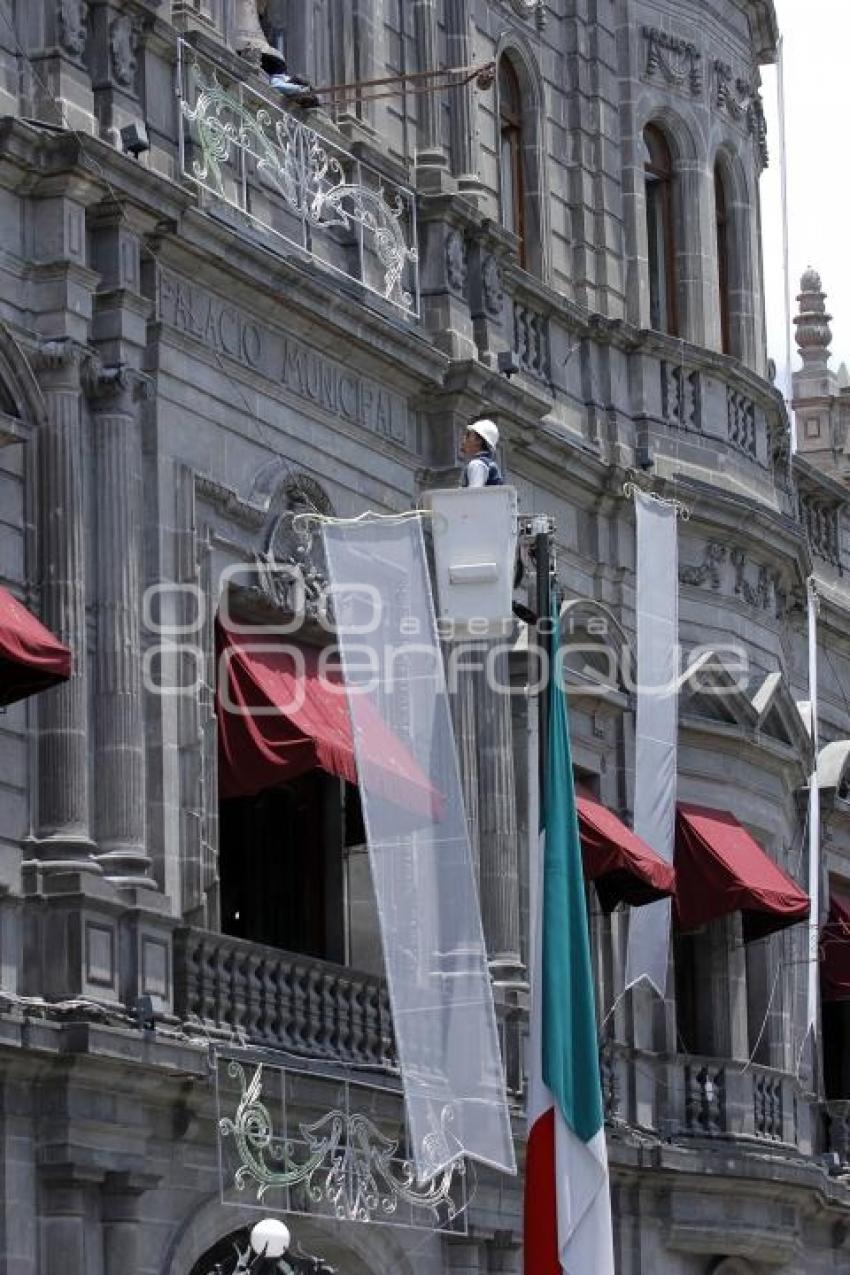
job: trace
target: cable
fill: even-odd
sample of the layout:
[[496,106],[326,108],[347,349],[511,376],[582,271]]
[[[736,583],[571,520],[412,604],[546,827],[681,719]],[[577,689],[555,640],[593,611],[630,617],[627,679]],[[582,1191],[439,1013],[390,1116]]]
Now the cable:
[[796,429],[791,407],[793,397],[792,360],[792,318],[790,266],[790,246],[788,194],[787,131],[784,64],[784,37],[780,35],[778,45],[777,89],[781,162],[780,168],[782,215],[782,234],[784,285],[786,377],[785,396],[789,414],[790,446],[792,456],[797,453]]

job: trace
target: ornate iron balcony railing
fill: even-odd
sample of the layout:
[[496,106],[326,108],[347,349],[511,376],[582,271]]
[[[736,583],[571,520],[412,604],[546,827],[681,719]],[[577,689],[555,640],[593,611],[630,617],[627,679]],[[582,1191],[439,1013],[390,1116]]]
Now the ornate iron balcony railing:
[[208,207],[259,230],[281,249],[287,248],[345,279],[362,285],[413,318],[419,314],[419,282],[415,194],[321,135],[274,101],[272,88],[267,97],[242,82],[233,71],[211,61],[186,41],[180,41],[180,161],[182,174],[207,193]]

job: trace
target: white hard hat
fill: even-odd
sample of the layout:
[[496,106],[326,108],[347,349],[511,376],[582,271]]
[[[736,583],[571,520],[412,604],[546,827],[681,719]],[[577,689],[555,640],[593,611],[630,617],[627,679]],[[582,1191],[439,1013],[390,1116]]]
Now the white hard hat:
[[480,437],[486,444],[490,451],[494,451],[498,447],[499,439],[499,431],[497,426],[493,420],[489,419],[483,419],[473,422],[468,428]]

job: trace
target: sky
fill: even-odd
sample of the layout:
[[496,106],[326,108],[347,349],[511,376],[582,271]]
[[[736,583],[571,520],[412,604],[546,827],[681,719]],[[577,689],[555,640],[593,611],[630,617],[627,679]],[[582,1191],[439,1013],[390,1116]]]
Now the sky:
[[[833,368],[845,360],[850,367],[850,199],[846,139],[850,124],[850,0],[774,0],[783,37],[788,201],[789,255],[793,315],[797,310],[800,275],[810,264],[821,274],[829,313],[833,314]],[[769,353],[780,370],[776,381],[784,390],[785,346],[785,312],[782,237],[781,158],[776,68],[764,67],[762,73],[771,162],[761,181]],[[792,346],[792,369],[801,366],[796,346]]]

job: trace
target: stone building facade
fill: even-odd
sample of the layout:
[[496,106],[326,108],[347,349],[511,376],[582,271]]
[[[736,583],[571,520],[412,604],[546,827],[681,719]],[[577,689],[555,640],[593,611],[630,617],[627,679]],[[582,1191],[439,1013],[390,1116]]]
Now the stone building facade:
[[[254,15],[238,0],[0,0],[0,579],[73,649],[71,681],[11,708],[0,719],[0,1093],[0,1270],[13,1275],[208,1275],[260,1214],[249,1190],[222,1198],[219,1117],[232,1115],[216,1049],[293,1070],[296,1116],[318,1120],[328,1087],[366,1077],[377,1123],[401,1119],[389,1010],[374,943],[350,794],[314,775],[290,801],[235,812],[217,799],[214,621],[224,579],[245,616],[256,622],[285,608],[285,563],[311,561],[292,514],[408,510],[426,488],[455,482],[458,432],[482,407],[496,417],[522,512],[554,519],[559,584],[574,606],[570,640],[600,639],[620,671],[613,687],[586,662],[571,715],[576,768],[602,801],[627,820],[634,801],[634,694],[627,655],[635,624],[634,513],[622,487],[629,478],[680,502],[680,643],[714,651],[710,677],[681,694],[679,798],[730,811],[793,877],[806,881],[806,787],[817,768],[823,836],[823,905],[850,880],[849,521],[841,456],[790,455],[788,416],[767,371],[758,182],[769,155],[758,81],[779,40],[772,0],[266,0],[263,33],[317,89],[448,67],[496,68],[423,93],[421,80],[320,94],[322,108],[280,113],[261,67],[236,53],[239,23]],[[618,1268],[622,1275],[824,1275],[850,1268],[850,1044],[844,1003],[830,1009],[815,1056],[805,1043],[805,927],[745,945],[738,912],[673,942],[667,999],[622,991],[628,911],[602,916],[591,897]],[[468,685],[454,705],[520,1161],[531,847],[536,835],[535,716],[522,693],[494,706]],[[299,1246],[342,1275],[493,1275],[522,1269],[519,1182],[480,1172],[461,1226],[448,1233],[289,1212]],[[808,724],[806,581],[814,576],[820,600],[819,757]],[[527,677],[520,643],[510,673],[520,691]],[[818,314],[819,282],[805,279],[806,309]]]

